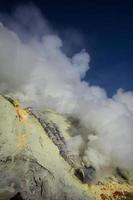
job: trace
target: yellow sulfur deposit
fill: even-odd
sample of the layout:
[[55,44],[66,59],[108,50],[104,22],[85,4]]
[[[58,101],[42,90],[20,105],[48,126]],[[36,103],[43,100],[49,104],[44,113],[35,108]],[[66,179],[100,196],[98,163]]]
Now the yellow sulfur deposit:
[[18,103],[15,107],[17,115],[18,116],[20,121],[22,122],[26,122],[28,118],[28,112],[27,114],[26,110],[24,110]]
[[128,195],[128,198],[130,195],[130,199],[133,198],[133,186],[130,185],[126,183],[120,183],[116,181],[110,180],[107,181],[103,183],[102,182],[98,183],[100,184],[94,185],[89,186],[90,191],[95,198],[97,200],[126,200]]

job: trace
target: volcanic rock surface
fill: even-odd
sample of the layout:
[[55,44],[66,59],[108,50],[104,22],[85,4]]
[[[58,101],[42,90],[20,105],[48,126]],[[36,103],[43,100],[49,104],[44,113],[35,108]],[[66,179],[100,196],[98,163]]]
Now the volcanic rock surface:
[[133,176],[132,172],[127,172],[120,169],[112,169],[110,174],[103,179],[102,178],[94,182],[91,179],[95,178],[97,172],[93,166],[86,167],[79,156],[72,154],[74,153],[67,148],[67,143],[71,138],[70,130],[73,128],[70,119],[62,115],[51,110],[46,109],[41,113],[38,111],[31,108],[22,108],[18,102],[10,97],[0,96],[0,200],[16,199],[25,200],[90,200],[127,199],[133,199]]

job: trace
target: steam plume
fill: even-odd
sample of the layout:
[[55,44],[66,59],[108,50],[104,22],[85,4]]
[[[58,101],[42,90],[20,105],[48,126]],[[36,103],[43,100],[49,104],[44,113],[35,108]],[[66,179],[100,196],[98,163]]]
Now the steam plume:
[[[69,114],[73,116],[77,116],[80,120],[90,131],[85,133],[87,138],[84,142],[86,146],[83,157],[84,161],[95,166],[98,169],[104,167],[112,166],[116,167],[119,166],[129,170],[133,169],[133,92],[125,92],[119,88],[118,92],[111,98],[107,98],[106,91],[98,86],[89,86],[89,83],[82,80],[89,69],[90,56],[84,49],[71,57],[68,57],[62,50],[63,42],[56,32],[52,30],[47,20],[42,17],[38,9],[32,6],[29,13],[29,7],[19,7],[12,18],[9,24],[9,19],[0,24],[0,91],[3,93],[11,93],[15,95],[23,101],[27,105],[39,106],[41,110],[45,106],[52,108],[64,114]],[[72,145],[81,143],[78,140],[82,141],[82,132],[72,140]]]

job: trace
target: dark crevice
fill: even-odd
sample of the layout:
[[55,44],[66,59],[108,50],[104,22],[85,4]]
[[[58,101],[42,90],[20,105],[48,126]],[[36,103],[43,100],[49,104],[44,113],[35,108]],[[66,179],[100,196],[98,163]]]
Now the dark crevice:
[[84,179],[84,176],[81,170],[80,172],[80,169],[76,169],[74,175],[75,173],[75,177],[76,175],[80,180],[82,183]]
[[24,200],[21,195],[22,194],[18,192],[15,196],[8,200]]
[[91,183],[95,180],[96,176],[95,178],[96,174],[96,170],[93,166],[89,166],[89,167],[84,166],[82,169],[76,169],[75,172],[75,176],[77,176],[80,180],[81,182],[86,183]]

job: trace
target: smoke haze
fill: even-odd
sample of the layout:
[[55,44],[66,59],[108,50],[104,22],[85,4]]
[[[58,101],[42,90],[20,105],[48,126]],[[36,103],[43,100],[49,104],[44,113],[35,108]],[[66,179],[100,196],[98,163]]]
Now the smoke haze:
[[[86,132],[86,137],[88,138],[85,142],[86,148],[83,157],[84,161],[95,166],[98,169],[102,167],[114,166],[115,167],[119,166],[125,169],[132,170],[133,168],[133,92],[125,92],[121,89],[111,98],[107,98],[106,91],[98,86],[90,86],[88,82],[82,81],[89,69],[90,56],[84,48],[83,50],[69,58],[63,51],[63,41],[59,37],[56,31],[52,29],[47,20],[42,17],[38,9],[33,6],[31,7],[18,7],[11,19],[7,16],[1,15],[3,23],[0,24],[0,93],[11,93],[20,99],[25,105],[36,106],[42,109],[46,106],[52,108],[61,113],[77,116],[86,127],[89,128],[90,132]],[[75,137],[75,141],[73,137],[72,143],[81,144],[78,140],[82,140],[80,136]]]

